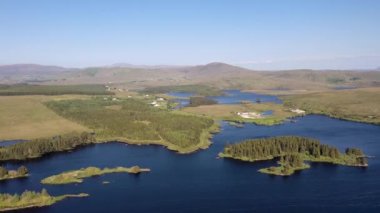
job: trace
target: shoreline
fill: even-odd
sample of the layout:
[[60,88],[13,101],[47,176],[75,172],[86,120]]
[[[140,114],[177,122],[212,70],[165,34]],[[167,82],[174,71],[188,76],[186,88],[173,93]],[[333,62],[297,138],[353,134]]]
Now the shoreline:
[[[332,161],[329,161],[321,159],[312,159],[308,158],[304,160],[305,162],[318,163],[323,163],[337,165],[353,167],[360,167],[364,168],[368,167],[368,164],[363,165],[359,164],[353,164],[345,163],[343,164]],[[264,159],[252,159],[236,157],[233,157],[229,155],[223,154],[225,153],[220,152],[218,155],[219,158],[222,158],[236,160],[241,161],[254,163],[255,162],[266,161],[275,159],[277,157],[272,157]],[[364,157],[368,157],[366,156],[361,156]]]
[[[203,130],[199,138],[199,143],[193,146],[189,147],[183,148],[174,144],[171,144],[163,140],[157,141],[146,141],[132,140],[124,138],[117,137],[113,138],[98,139],[98,141],[91,143],[85,144],[59,151],[44,153],[40,155],[30,156],[25,159],[18,159],[0,160],[0,162],[21,161],[36,159],[43,157],[45,155],[49,155],[49,154],[66,152],[75,150],[85,146],[106,143],[122,143],[132,145],[157,145],[162,146],[171,151],[173,151],[179,154],[190,154],[195,152],[199,150],[203,150],[208,148],[212,144],[211,139],[215,133],[220,132],[220,124],[217,122],[213,122],[215,123],[208,128]],[[1,146],[0,149],[1,152]]]
[[0,178],[0,183],[2,181],[13,180],[14,179],[25,178],[29,177],[29,174],[25,174],[27,175],[19,175],[8,177],[4,177]]

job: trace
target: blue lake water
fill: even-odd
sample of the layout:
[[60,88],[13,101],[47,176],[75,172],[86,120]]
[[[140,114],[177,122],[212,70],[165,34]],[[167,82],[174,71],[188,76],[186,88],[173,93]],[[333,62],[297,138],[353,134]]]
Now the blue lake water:
[[[65,200],[49,207],[25,210],[25,212],[144,212],[300,212],[380,212],[380,141],[380,126],[344,121],[317,115],[309,115],[298,119],[296,123],[288,122],[284,124],[270,127],[247,124],[242,128],[237,128],[222,122],[222,131],[214,136],[211,148],[187,155],[180,155],[159,146],[136,146],[117,143],[100,144],[82,148],[68,153],[53,154],[33,161],[5,163],[10,168],[14,168],[24,164],[32,171],[29,178],[4,182],[0,182],[0,192],[20,193],[26,189],[37,190],[45,188],[53,195],[85,192],[91,195],[87,198],[74,198]],[[342,151],[347,147],[357,147],[363,149],[366,154],[377,157],[369,159],[369,167],[365,169],[316,163],[312,163],[312,168],[288,177],[276,177],[258,173],[258,169],[271,165],[275,162],[249,163],[215,158],[225,145],[246,139],[274,136],[279,135],[297,135],[317,138],[323,143],[334,145]],[[39,181],[43,178],[61,172],[88,166],[109,167],[135,165],[152,168],[152,172],[138,175],[124,174],[112,174],[87,179],[81,184],[57,186],[40,185]],[[110,181],[109,185],[103,185],[101,181]]]
[[249,92],[243,92],[239,90],[225,90],[225,96],[212,96],[211,98],[215,100],[220,104],[234,104],[241,103],[241,101],[245,101],[256,102],[258,101],[264,103],[268,102],[277,103],[282,103],[282,102],[277,96],[261,94]]
[[[208,97],[216,101],[220,104],[238,104],[242,102],[242,101],[257,102],[265,103],[270,102],[279,104],[283,101],[276,96],[260,94],[256,93],[248,92],[243,92],[239,90],[226,90],[224,91],[225,95],[223,96],[212,96]],[[177,97],[178,98],[174,100],[179,103],[179,108],[183,107],[189,104],[189,97],[194,96],[194,93],[184,92],[171,92],[167,94],[171,96]]]

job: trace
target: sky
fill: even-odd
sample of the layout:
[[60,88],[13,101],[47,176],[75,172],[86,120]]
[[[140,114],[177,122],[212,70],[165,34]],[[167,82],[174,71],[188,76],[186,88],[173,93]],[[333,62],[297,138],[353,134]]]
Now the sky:
[[187,65],[206,64],[212,62],[223,62],[256,69],[288,69],[301,68],[324,69],[371,69],[380,67],[380,0],[134,0],[14,0],[0,0],[0,64],[30,63],[71,67],[103,66],[118,63],[127,63],[139,65]]

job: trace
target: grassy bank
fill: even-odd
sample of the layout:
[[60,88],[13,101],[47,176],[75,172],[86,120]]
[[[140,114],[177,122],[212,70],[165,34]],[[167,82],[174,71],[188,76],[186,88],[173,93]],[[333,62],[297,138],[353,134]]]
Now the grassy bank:
[[321,114],[336,118],[354,121],[376,124],[380,124],[380,88],[368,88],[366,89],[344,90],[314,93],[310,94],[297,95],[283,96],[281,97],[284,101],[285,106],[290,107],[303,109],[308,113],[317,114]]
[[0,212],[7,211],[17,210],[22,209],[38,207],[49,206],[66,198],[73,197],[85,197],[89,195],[84,193],[83,193],[75,195],[67,194],[68,195],[55,196],[51,196],[45,189],[40,192],[26,191],[21,194],[22,195],[14,194],[15,195],[7,194],[0,194]]
[[102,169],[95,167],[89,167],[71,171],[65,172],[52,176],[46,178],[41,181],[42,184],[52,184],[56,185],[63,184],[78,183],[82,183],[84,178],[88,178],[90,177],[113,173],[130,173],[135,174],[143,172],[148,172],[151,170],[146,168],[141,168],[137,166],[134,166],[130,168],[122,167],[110,168],[106,168]]

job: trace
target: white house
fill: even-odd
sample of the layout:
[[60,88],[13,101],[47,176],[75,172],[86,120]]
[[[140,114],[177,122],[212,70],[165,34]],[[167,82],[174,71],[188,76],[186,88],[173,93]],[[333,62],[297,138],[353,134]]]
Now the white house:
[[243,118],[250,119],[257,119],[262,118],[262,115],[260,113],[252,112],[239,112],[236,114]]
[[299,114],[305,114],[306,112],[304,110],[298,109],[290,109],[291,112]]

